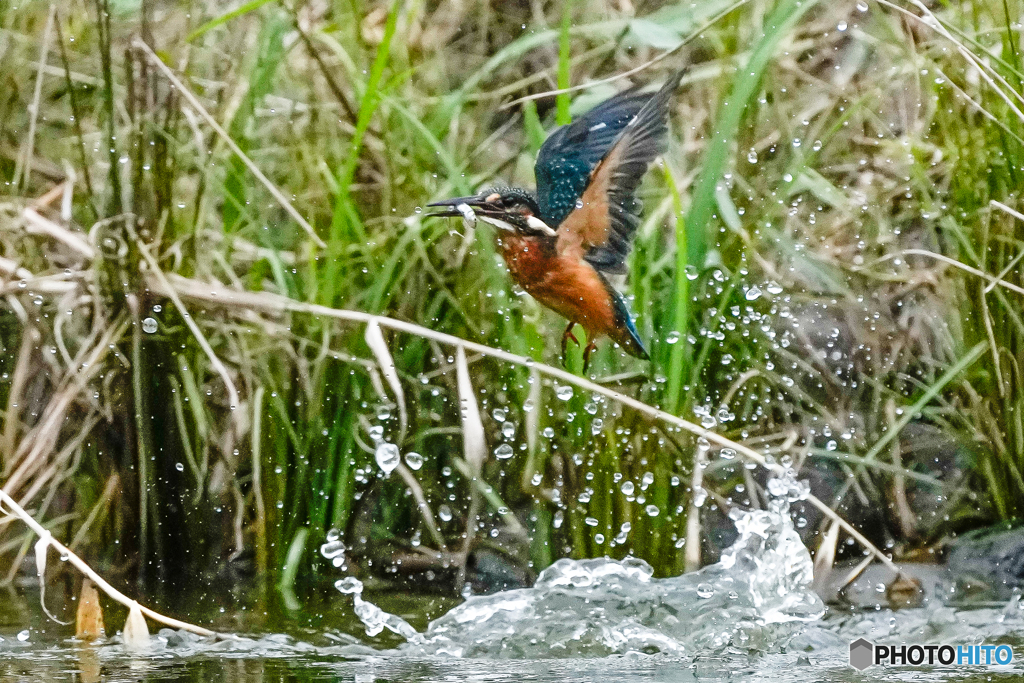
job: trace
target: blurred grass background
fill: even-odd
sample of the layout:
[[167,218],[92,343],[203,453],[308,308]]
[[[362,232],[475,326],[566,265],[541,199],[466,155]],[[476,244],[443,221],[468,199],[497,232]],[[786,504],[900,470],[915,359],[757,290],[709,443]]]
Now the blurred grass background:
[[[436,559],[441,584],[452,557],[425,552],[460,548],[473,498],[465,471],[454,351],[408,334],[386,334],[405,398],[400,408],[360,327],[303,313],[279,314],[192,297],[183,308],[154,289],[158,269],[175,283],[273,293],[304,302],[391,316],[556,365],[562,321],[511,286],[487,233],[423,215],[427,202],[506,182],[531,187],[533,158],[550,130],[630,84],[657,84],[675,69],[690,67],[673,107],[669,150],[643,184],[645,212],[624,286],[653,360],[644,364],[603,343],[590,372],[597,380],[750,445],[802,471],[828,471],[838,482],[829,503],[875,508],[881,522],[864,532],[896,553],[937,546],[951,532],[1024,513],[1021,270],[1022,79],[1019,0],[941,4],[796,0],[684,3],[577,0],[570,2],[210,2],[75,0],[65,5],[21,1],[0,6],[0,480],[40,520],[93,561],[172,586],[194,572],[239,571],[283,587],[333,570],[315,552],[330,529],[340,529],[350,560],[366,573],[403,575],[416,557]],[[667,576],[694,564],[684,551],[688,514],[764,503],[764,481],[732,455],[583,392],[555,386],[524,369],[469,357],[490,451],[474,544],[537,571],[561,556],[639,555]],[[150,45],[327,245],[320,248],[132,40]],[[949,461],[917,459],[907,425],[929,428],[953,445]],[[0,525],[0,554],[11,580],[32,545],[27,532]],[[404,477],[383,475],[374,457],[394,443],[408,465]],[[188,326],[195,323],[224,367],[220,371]],[[599,83],[673,51],[629,78]],[[410,472],[438,528],[419,511]],[[594,86],[555,96],[549,90],[590,83]],[[580,372],[580,353],[573,349],[567,366]],[[826,523],[803,518],[812,535]]]

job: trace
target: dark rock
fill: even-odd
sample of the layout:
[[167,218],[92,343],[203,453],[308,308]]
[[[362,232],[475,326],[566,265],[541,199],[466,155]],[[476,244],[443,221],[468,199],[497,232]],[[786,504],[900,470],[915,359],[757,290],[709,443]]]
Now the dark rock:
[[1013,588],[1024,588],[1024,528],[1019,520],[967,533],[953,541],[948,554],[947,566],[954,582],[957,597],[964,599],[991,600],[1007,600],[1012,596]]

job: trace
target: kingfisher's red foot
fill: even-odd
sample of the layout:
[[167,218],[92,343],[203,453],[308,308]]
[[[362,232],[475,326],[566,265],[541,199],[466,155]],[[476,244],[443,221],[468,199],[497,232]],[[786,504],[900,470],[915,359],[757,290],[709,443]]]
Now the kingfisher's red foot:
[[564,331],[561,343],[561,353],[563,366],[565,365],[566,359],[567,342],[570,338],[579,347],[579,341],[572,332],[576,322],[570,322]]
[[589,363],[590,356],[597,347],[595,341],[591,341],[584,350],[583,357],[584,362],[583,365],[583,373],[586,373]]

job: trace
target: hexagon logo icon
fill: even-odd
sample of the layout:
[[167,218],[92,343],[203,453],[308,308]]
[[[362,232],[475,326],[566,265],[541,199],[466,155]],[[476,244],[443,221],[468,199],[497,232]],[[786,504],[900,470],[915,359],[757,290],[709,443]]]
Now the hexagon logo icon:
[[850,665],[859,670],[863,670],[872,664],[874,647],[872,643],[863,638],[861,638],[850,643],[850,650],[849,659]]

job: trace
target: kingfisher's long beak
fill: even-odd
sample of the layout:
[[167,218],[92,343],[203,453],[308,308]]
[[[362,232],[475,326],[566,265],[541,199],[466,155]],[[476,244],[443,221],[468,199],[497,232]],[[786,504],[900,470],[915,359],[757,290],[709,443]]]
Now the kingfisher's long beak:
[[475,195],[477,196],[459,197],[428,204],[428,207],[439,207],[440,209],[429,214],[430,216],[443,217],[449,217],[460,216],[468,220],[473,220],[469,217],[478,214],[493,214],[502,213],[491,203],[486,201],[487,195]]

